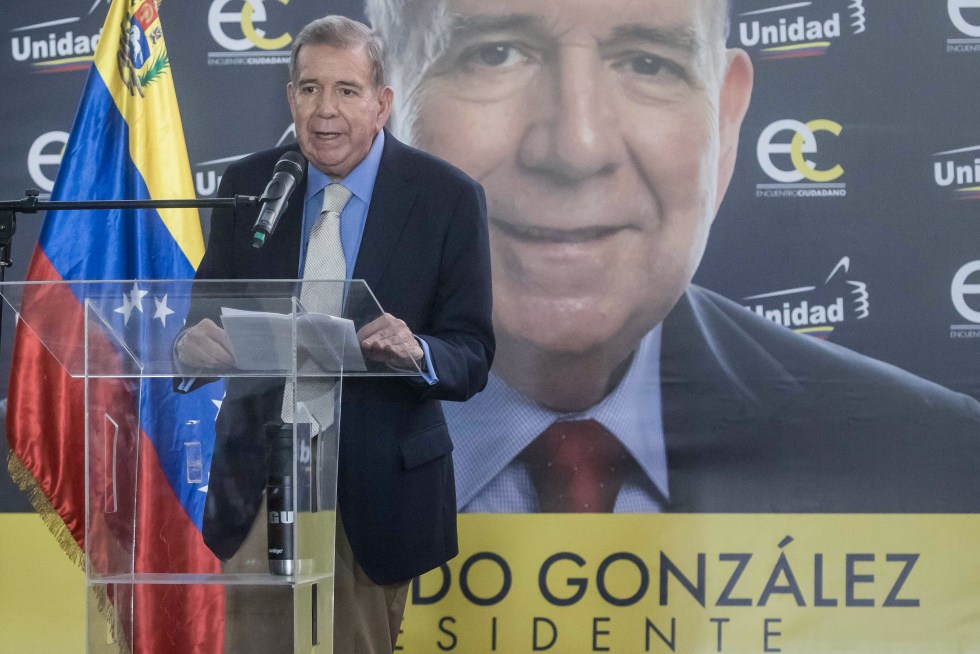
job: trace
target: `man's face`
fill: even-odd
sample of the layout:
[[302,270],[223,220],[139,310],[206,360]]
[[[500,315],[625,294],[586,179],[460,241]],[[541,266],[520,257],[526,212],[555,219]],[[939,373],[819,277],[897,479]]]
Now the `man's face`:
[[371,62],[364,48],[341,49],[326,45],[305,45],[300,49],[297,60],[297,79],[287,86],[287,95],[301,150],[311,164],[328,175],[344,177],[365,158],[377,134],[384,126],[390,112],[392,93],[390,88],[376,89],[373,84]]
[[730,177],[738,131],[751,86],[751,67],[743,53],[727,55],[733,66],[727,69],[719,33],[710,33],[705,11],[725,11],[718,0],[445,0],[456,22],[447,51],[427,72],[419,86],[415,143],[459,166],[482,183],[487,191],[493,264],[495,326],[502,341],[515,340],[538,352],[575,356],[609,349],[608,356],[624,361],[641,337],[666,316],[690,281],[700,259],[711,222]]

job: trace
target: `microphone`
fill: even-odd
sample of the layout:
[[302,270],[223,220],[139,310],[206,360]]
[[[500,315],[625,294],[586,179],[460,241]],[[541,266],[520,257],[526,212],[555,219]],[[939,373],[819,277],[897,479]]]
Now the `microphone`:
[[261,248],[272,235],[281,216],[286,210],[289,198],[294,190],[301,182],[305,173],[306,160],[299,152],[288,151],[279,159],[274,168],[273,175],[260,198],[260,212],[253,227],[252,244],[253,248]]

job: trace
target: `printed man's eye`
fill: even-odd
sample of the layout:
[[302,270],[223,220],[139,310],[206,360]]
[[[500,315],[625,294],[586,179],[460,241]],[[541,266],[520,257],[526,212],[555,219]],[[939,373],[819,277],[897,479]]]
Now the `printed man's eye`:
[[668,58],[645,52],[624,53],[625,54],[613,60],[613,67],[631,76],[635,76],[638,81],[664,83],[683,81],[689,81],[690,77],[684,67]]
[[499,42],[476,46],[464,54],[464,59],[468,64],[489,67],[504,67],[516,65],[524,62],[528,59],[519,49],[510,43]]
[[639,55],[632,58],[629,62],[629,66],[633,72],[644,75],[656,75],[664,71],[666,61],[660,58],[647,55]]

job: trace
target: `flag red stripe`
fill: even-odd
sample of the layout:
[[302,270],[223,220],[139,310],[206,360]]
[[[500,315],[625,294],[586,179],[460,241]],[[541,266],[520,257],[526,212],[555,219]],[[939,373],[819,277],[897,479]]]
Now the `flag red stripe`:
[[[140,427],[136,410],[137,380],[111,379],[89,380],[90,421],[89,484],[92,490],[88,539],[85,530],[85,380],[71,377],[62,362],[78,370],[84,350],[82,306],[66,284],[31,287],[23,298],[13,357],[7,430],[10,447],[33,477],[79,546],[86,551],[92,576],[139,573],[219,573],[221,567],[175,495],[162,470],[153,444]],[[220,585],[136,586],[135,595],[116,585],[113,600],[125,631],[131,635],[134,652],[221,652],[223,633],[213,627],[223,622],[224,592]],[[28,278],[35,280],[60,280],[43,250],[35,250]],[[110,342],[90,333],[89,347],[102,362],[117,356]],[[55,342],[53,353],[42,345],[42,340],[50,346]],[[48,332],[61,334],[57,339],[47,337]],[[190,615],[185,607],[197,607]],[[128,620],[130,605],[134,620]]]

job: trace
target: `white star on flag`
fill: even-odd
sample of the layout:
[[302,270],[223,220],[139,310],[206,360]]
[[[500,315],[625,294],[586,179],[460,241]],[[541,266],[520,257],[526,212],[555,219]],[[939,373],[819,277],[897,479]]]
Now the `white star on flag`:
[[148,294],[148,291],[144,291],[140,289],[135,281],[133,287],[130,293],[130,302],[134,308],[135,308],[141,313],[143,313],[142,299]]
[[128,321],[132,315],[133,305],[130,301],[129,295],[124,294],[122,297],[123,301],[122,305],[114,310],[114,312],[124,315],[124,324],[128,325]]
[[176,312],[167,306],[168,299],[168,295],[164,294],[162,300],[154,298],[156,308],[155,312],[154,319],[160,319],[164,327],[166,327],[166,320],[168,316]]

